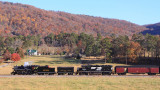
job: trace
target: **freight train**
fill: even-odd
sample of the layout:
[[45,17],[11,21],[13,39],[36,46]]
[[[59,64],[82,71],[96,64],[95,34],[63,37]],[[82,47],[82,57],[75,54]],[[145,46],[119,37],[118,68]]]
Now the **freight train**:
[[49,67],[48,65],[44,66],[34,65],[29,65],[25,66],[21,65],[22,66],[14,66],[13,70],[14,71],[10,73],[13,75],[52,75],[56,74],[61,75],[115,75],[113,74],[122,75],[126,75],[127,73],[134,74],[144,74],[153,75],[160,74],[160,67],[158,66],[116,66],[115,65],[114,70],[112,65],[80,65],[82,66],[78,68],[70,67],[57,67],[57,69],[53,67]]

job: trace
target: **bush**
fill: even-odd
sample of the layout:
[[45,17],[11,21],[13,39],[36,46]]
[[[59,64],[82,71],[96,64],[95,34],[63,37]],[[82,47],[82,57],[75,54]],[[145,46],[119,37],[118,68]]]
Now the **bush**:
[[19,61],[21,58],[19,54],[17,53],[13,53],[11,56],[11,60],[14,61]]

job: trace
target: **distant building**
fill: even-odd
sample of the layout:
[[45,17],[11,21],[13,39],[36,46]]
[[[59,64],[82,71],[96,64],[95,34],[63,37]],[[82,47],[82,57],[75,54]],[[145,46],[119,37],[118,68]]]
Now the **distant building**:
[[37,50],[27,50],[27,54],[30,55],[38,55]]

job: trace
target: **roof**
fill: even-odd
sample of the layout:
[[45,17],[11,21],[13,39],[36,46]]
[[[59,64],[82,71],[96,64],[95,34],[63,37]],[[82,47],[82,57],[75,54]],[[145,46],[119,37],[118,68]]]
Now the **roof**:
[[114,66],[116,67],[120,67],[127,68],[131,67],[132,68],[142,68],[146,67],[149,68],[154,67],[158,67],[160,66],[150,65],[136,65],[132,66]]
[[28,53],[32,53],[37,52],[37,50],[27,50]]

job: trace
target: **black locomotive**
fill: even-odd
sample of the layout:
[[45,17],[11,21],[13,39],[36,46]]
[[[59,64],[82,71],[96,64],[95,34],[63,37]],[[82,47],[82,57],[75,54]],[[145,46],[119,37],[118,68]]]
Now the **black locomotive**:
[[111,75],[112,71],[112,65],[82,65],[80,69],[79,67],[77,70],[77,74],[82,75]]
[[32,65],[26,66],[20,65],[22,66],[14,66],[13,70],[14,71],[10,73],[13,75],[17,75],[15,74],[20,75],[31,75],[35,74],[42,75],[46,74],[51,75],[55,74],[55,68],[50,68],[47,64],[46,66]]
[[31,75],[37,73],[37,67],[38,69],[39,65],[32,65],[26,66],[20,65],[22,66],[14,66],[13,70],[14,71],[10,73],[13,75],[16,75],[14,74],[21,75]]

